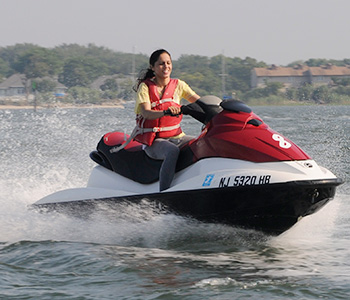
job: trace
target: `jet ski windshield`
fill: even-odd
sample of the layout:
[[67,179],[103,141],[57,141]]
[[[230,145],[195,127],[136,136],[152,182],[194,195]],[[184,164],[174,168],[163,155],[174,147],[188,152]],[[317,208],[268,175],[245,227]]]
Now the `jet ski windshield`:
[[228,111],[240,113],[239,112],[251,113],[252,111],[252,109],[244,103],[238,100],[225,100],[221,102],[220,105],[223,109]]
[[181,112],[186,115],[190,115],[190,116],[204,124],[207,124],[212,118],[223,110],[223,108],[219,105],[222,101],[221,99],[215,96],[204,96],[195,102],[188,105],[183,105],[181,108]]

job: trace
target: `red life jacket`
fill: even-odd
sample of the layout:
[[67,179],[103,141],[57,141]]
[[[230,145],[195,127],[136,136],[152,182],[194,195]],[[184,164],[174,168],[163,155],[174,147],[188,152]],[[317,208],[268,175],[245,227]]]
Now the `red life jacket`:
[[[182,118],[182,114],[176,117],[170,116],[164,116],[160,118],[153,120],[149,120],[144,118],[139,114],[136,119],[137,126],[138,132],[134,139],[148,146],[152,144],[155,138],[165,138],[172,137],[178,135],[183,132],[180,125]],[[166,110],[171,106],[176,106],[180,107],[180,105],[173,101],[174,92],[178,83],[178,79],[170,79],[170,81],[166,87],[164,92],[161,98],[160,98],[158,93],[157,86],[152,80],[147,79],[143,82],[148,86],[152,110],[157,110],[161,111]]]

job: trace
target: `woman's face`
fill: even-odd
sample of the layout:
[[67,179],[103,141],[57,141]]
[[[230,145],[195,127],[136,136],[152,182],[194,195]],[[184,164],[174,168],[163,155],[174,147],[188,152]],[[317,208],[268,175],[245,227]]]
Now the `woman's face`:
[[164,80],[165,79],[170,78],[170,75],[172,71],[172,64],[171,57],[166,53],[162,53],[157,60],[152,68],[153,72],[154,71],[156,78]]

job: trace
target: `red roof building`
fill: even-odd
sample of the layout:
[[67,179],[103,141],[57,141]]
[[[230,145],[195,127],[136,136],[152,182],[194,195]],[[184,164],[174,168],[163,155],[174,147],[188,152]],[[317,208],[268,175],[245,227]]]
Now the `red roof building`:
[[350,66],[336,66],[329,64],[325,66],[315,67],[310,67],[302,65],[297,65],[293,67],[281,67],[273,65],[268,68],[254,68],[251,73],[251,88],[264,87],[269,82],[282,82],[286,88],[291,87],[298,87],[305,84],[322,85],[328,85],[332,83],[334,78],[350,78]]

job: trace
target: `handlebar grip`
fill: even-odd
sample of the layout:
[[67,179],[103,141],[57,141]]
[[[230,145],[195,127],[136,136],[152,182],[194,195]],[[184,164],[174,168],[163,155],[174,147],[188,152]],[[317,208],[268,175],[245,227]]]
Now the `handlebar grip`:
[[180,114],[172,114],[171,110],[169,109],[166,110],[163,110],[164,116],[171,116],[175,117],[179,116],[182,112],[181,110]]
[[164,116],[171,116],[172,114],[170,110],[171,109],[166,109],[168,110],[163,110]]

